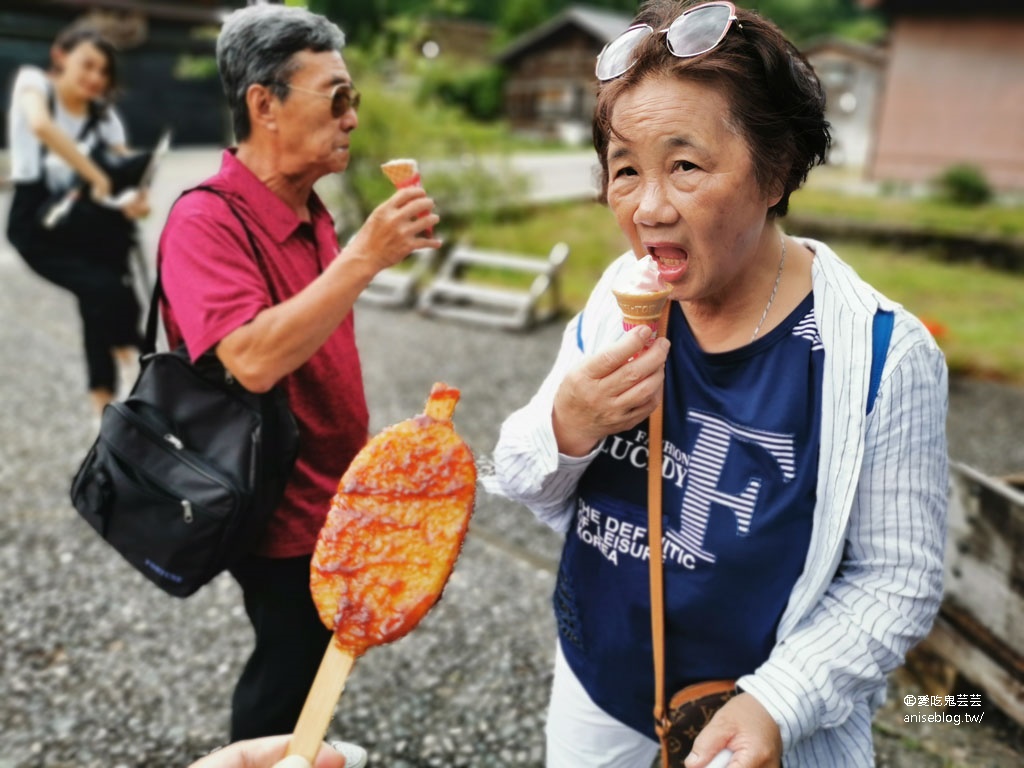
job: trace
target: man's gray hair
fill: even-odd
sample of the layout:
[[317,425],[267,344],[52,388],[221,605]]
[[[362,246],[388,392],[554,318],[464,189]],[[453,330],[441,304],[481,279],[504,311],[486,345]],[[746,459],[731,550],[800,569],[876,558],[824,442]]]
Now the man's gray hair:
[[281,99],[287,98],[287,88],[281,84],[288,83],[296,68],[293,55],[304,50],[315,52],[340,51],[345,45],[344,33],[328,19],[302,8],[267,4],[246,7],[232,12],[225,21],[217,40],[216,54],[219,73],[232,118],[236,142],[242,142],[249,138],[251,127],[245,93],[252,84],[267,85]]

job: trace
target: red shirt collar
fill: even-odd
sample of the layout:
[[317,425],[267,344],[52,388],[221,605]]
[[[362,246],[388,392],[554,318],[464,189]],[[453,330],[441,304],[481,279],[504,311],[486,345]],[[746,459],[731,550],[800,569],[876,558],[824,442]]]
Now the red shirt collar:
[[[279,244],[285,243],[304,223],[293,210],[261,181],[236,156],[236,147],[224,150],[219,176],[229,184],[230,188],[238,190],[252,210],[259,212],[259,221],[270,237]],[[308,203],[311,219],[314,225],[318,217],[326,213],[326,209],[315,191],[311,191]]]

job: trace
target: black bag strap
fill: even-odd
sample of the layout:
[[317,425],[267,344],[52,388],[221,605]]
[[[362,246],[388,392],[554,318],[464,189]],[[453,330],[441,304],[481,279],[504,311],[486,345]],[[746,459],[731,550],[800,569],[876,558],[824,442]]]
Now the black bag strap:
[[[239,223],[245,232],[252,251],[252,256],[263,277],[272,300],[276,304],[280,304],[280,299],[275,291],[260,250],[251,231],[231,202],[228,195],[211,185],[202,184],[181,193],[175,203],[186,195],[196,191],[205,191],[215,195],[223,200],[228,209]],[[155,281],[148,312],[145,335],[141,351],[142,355],[152,354],[156,349],[156,338],[160,300],[166,298],[163,293],[160,264],[158,260]]]
[[[88,105],[88,116],[75,138],[75,143],[80,142],[98,127],[101,111],[94,102],[90,101]],[[47,144],[39,140],[39,175],[38,180],[46,187],[46,170],[45,159],[49,151]],[[47,106],[52,120],[56,121],[56,96],[54,87],[47,77],[46,84]]]
[[[80,142],[93,131],[97,128],[100,117],[100,111],[91,100],[88,104],[88,117],[75,138],[75,142]],[[55,91],[52,84],[47,79],[47,104],[51,119],[56,119],[56,100]],[[40,141],[40,173],[42,178],[45,157],[49,150],[45,142]]]

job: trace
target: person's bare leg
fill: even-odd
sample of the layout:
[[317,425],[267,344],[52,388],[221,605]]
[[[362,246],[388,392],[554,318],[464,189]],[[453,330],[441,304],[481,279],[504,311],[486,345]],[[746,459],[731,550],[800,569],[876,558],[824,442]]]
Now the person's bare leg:
[[138,375],[138,349],[131,346],[114,348],[118,371],[117,382],[117,387],[121,397],[125,397],[134,385]]
[[114,400],[114,393],[110,388],[103,387],[90,390],[89,394],[94,410],[97,415],[102,413],[104,407]]

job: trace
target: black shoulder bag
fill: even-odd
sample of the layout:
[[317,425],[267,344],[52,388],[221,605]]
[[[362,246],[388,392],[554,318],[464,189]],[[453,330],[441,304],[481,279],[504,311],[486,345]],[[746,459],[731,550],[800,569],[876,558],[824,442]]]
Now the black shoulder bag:
[[[264,395],[251,393],[238,384],[211,351],[192,364],[184,345],[170,352],[155,353],[158,307],[163,294],[158,268],[149,311],[140,374],[128,398],[105,407],[98,436],[73,480],[70,497],[79,514],[135,568],[172,596],[187,597],[250,551],[281,499],[298,453],[298,429],[280,385]],[[201,189],[220,196],[243,227],[274,302],[279,304],[253,235],[221,191],[201,185],[182,194]]]

